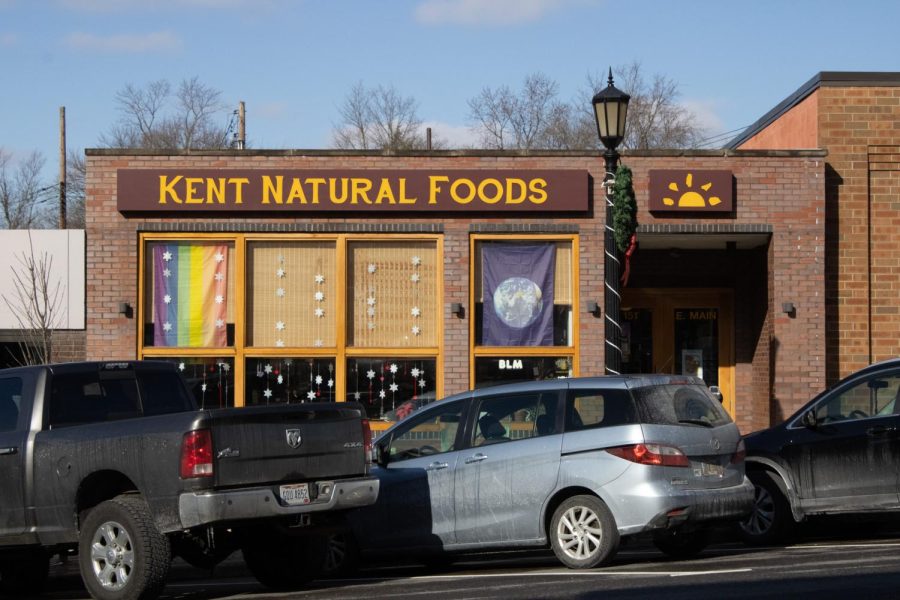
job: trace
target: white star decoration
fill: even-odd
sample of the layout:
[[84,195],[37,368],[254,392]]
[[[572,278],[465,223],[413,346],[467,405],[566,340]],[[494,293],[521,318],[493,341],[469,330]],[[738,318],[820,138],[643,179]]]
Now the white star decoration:
[[214,276],[215,281],[223,281],[224,279],[224,275],[221,273],[216,272]]
[[386,393],[383,389],[379,391],[379,398],[383,399],[386,397]]
[[171,260],[173,255],[172,254],[170,251],[165,251],[162,256],[164,260],[168,262],[169,261]]
[[276,296],[279,297],[284,297],[286,292],[284,288],[277,288],[275,292]]
[[316,301],[320,302],[324,300],[324,293],[320,291],[317,291],[314,296]]
[[373,296],[371,296],[367,298],[367,304],[371,306],[374,306],[376,303],[376,298]]
[[368,273],[373,274],[377,271],[377,267],[374,263],[370,263],[367,268],[368,272]]
[[265,389],[263,393],[264,397],[269,398],[273,397],[272,396],[272,390],[268,388],[266,389]]
[[324,275],[318,273],[315,277],[315,283],[320,284],[324,283],[325,279]]
[[369,307],[367,310],[368,317],[369,316],[375,316],[376,312],[376,309],[373,307]]
[[323,318],[325,313],[324,309],[320,308],[316,308],[314,312],[314,313],[317,318]]
[[411,281],[414,283],[418,283],[420,279],[420,278],[418,273],[415,273],[411,275]]
[[424,379],[420,379],[419,382],[419,384],[420,388],[424,388],[426,384],[426,382]]
[[411,260],[411,262],[414,266],[418,266],[421,264],[421,260],[419,256],[413,256]]
[[389,369],[392,374],[396,374],[398,370],[398,368],[397,364],[393,363],[392,363],[389,368]]
[[215,303],[218,304],[222,304],[224,301],[224,297],[221,295],[216,295],[215,298]]
[[225,257],[224,256],[222,253],[216,253],[214,257],[215,261],[219,263],[223,262]]
[[414,367],[410,372],[413,377],[416,378],[419,376],[420,372],[420,371],[418,368]]
[[370,370],[372,369],[368,370],[366,374],[367,378],[371,380],[372,379],[375,377],[375,373],[374,370]]
[[399,388],[398,384],[394,383],[392,383],[389,387],[390,391],[393,392],[397,392]]
[[167,294],[165,296],[164,294],[163,300],[165,304],[169,304],[171,301],[171,296]]
[[280,278],[286,277],[285,276],[285,270],[282,268],[278,268],[276,271],[276,276]]
[[330,388],[333,387],[334,383],[334,381],[333,379],[329,379],[327,382],[327,386]]
[[315,382],[317,385],[321,385],[323,378],[319,375],[318,374],[315,378]]
[[172,328],[172,327],[171,323],[167,322],[166,321],[163,325],[163,330],[166,332],[170,331]]
[[310,400],[314,400],[316,397],[316,395],[314,391],[310,390],[311,391],[307,392],[307,398]]
[[268,374],[272,372],[273,370],[273,368],[271,364],[266,364],[264,367],[264,372]]
[[374,330],[376,326],[374,322],[369,322],[368,325],[368,329],[370,330]]
[[221,328],[225,326],[225,323],[223,319],[217,319],[215,323],[215,325],[217,328]]
[[180,362],[178,366],[178,368],[180,371],[184,371],[186,367],[184,362]]
[[414,317],[416,317],[420,316],[421,311],[420,310],[418,307],[413,307],[411,310],[411,315]]
[[354,392],[353,397],[354,395],[354,400],[359,401],[361,396],[360,392],[356,391],[358,392]]
[[280,374],[279,373],[276,380],[278,384],[282,384],[283,382],[283,376]]
[[316,341],[315,339],[314,346],[317,347],[323,347],[324,343],[323,340],[319,339],[317,339]]
[[201,386],[201,391],[205,392],[206,390],[207,392],[207,384],[205,383],[204,382]]
[[276,347],[283,347],[285,346],[285,342],[283,340],[279,339],[280,340],[276,340]]
[[285,329],[285,323],[282,321],[277,321],[275,324],[275,329],[280,331]]
[[416,336],[420,335],[421,330],[420,329],[418,326],[414,326],[410,329],[414,336],[415,334]]
[[171,276],[171,271],[167,268],[163,270],[163,276],[167,278]]
[[230,371],[230,365],[227,363],[219,363],[220,368],[224,371],[226,372]]

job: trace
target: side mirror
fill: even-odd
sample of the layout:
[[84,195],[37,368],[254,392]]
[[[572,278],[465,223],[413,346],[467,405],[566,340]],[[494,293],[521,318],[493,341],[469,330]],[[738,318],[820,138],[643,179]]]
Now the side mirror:
[[816,428],[818,424],[818,420],[814,409],[811,409],[804,413],[801,419],[802,424],[806,427],[812,429]]
[[719,386],[713,385],[709,387],[710,392],[720,403],[723,403],[724,399],[723,395]]

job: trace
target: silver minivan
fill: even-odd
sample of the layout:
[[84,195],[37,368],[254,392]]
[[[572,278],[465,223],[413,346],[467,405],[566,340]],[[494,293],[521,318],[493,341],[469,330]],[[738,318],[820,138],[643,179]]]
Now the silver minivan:
[[633,375],[625,376],[564,379],[512,384],[470,391],[427,405],[385,431],[376,441],[374,474],[381,480],[378,502],[349,514],[350,534],[335,539],[332,569],[352,563],[358,552],[375,556],[399,553],[421,556],[424,562],[447,557],[445,553],[550,546],[562,564],[572,568],[591,568],[611,561],[623,537],[651,531],[655,545],[669,555],[684,557],[698,553],[707,543],[709,523],[744,519],[753,508],[754,492],[744,473],[744,449],[739,430],[701,379],[666,375]]

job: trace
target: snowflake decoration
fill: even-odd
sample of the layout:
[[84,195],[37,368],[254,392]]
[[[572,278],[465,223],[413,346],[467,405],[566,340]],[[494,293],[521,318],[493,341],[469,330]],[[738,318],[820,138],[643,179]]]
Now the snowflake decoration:
[[319,339],[317,339],[316,341],[315,339],[314,346],[317,347],[323,347],[324,343],[323,340]]
[[171,297],[169,294],[165,294],[163,298],[164,303],[167,304],[171,303],[172,298]]
[[225,258],[223,254],[221,253],[216,253],[214,257],[215,261],[219,263],[223,262]]
[[221,319],[217,319],[215,323],[216,328],[218,328],[220,329],[225,326],[225,324],[224,320],[220,318]]
[[319,375],[318,374],[315,378],[315,382],[317,385],[321,385],[323,378]]
[[417,378],[419,376],[420,372],[420,370],[416,367],[415,367],[410,371],[413,378]]
[[383,399],[386,397],[386,393],[383,389],[379,391],[379,398]]
[[397,392],[399,388],[398,384],[394,383],[392,383],[389,387],[390,391],[393,392]]
[[276,271],[276,276],[280,278],[281,278],[285,277],[286,272],[285,271],[283,268],[278,268]]
[[424,388],[426,384],[426,382],[424,378],[419,380],[419,384],[420,388]]
[[418,283],[420,279],[420,277],[418,273],[413,273],[411,276],[411,281],[414,283]]
[[416,336],[420,335],[421,331],[421,330],[418,326],[414,326],[411,328],[411,332]]
[[226,372],[230,371],[230,365],[227,363],[222,362],[224,363],[219,363],[220,368],[224,371]]
[[275,341],[277,342],[276,343],[275,346],[278,347],[283,347],[285,346],[285,342],[283,340],[279,339]]
[[167,268],[166,267],[163,271],[163,275],[167,278],[171,276],[171,271]]
[[202,392],[206,392],[207,390],[207,385],[208,384],[205,383],[201,384],[201,390]]
[[264,367],[264,371],[267,375],[268,374],[272,373],[273,369],[271,364],[266,364]]
[[421,265],[421,258],[418,256],[413,256],[411,260],[412,265],[417,266]]
[[369,322],[368,324],[368,328],[369,330],[373,330],[377,327],[376,326],[374,322]]
[[279,331],[281,331],[285,329],[285,323],[282,321],[277,321],[275,324],[275,329]]
[[224,301],[224,297],[221,295],[216,295],[215,298],[215,303],[218,304],[222,304]]
[[263,393],[264,397],[267,398],[267,399],[272,397],[272,390],[268,388],[266,388]]
[[421,313],[419,307],[413,307],[411,310],[411,315],[414,317],[419,317]]
[[163,330],[166,332],[170,331],[172,328],[172,324],[168,322],[165,322],[163,325]]
[[389,368],[389,369],[392,374],[396,374],[398,370],[398,367],[396,363],[392,363]]
[[315,283],[320,284],[324,283],[325,279],[324,275],[318,273],[315,277]]
[[327,386],[330,388],[332,388],[334,384],[334,380],[333,379],[329,379],[327,382]]
[[320,302],[324,301],[324,293],[320,291],[317,291],[314,296],[316,301]]
[[376,314],[376,309],[373,307],[369,307],[368,309],[367,307],[367,312],[368,316],[374,317]]
[[279,297],[284,297],[286,292],[284,288],[277,288],[275,292],[276,296]]
[[167,261],[167,262],[171,260],[173,256],[171,252],[167,250],[167,251],[164,252],[162,256],[163,260]]
[[361,397],[361,396],[360,392],[357,391],[353,393],[354,400],[359,401]]
[[307,393],[307,398],[310,400],[315,400],[316,396],[315,392],[311,390],[308,392]]
[[367,301],[366,301],[369,306],[374,306],[376,303],[376,298],[373,296],[371,296],[367,298]]
[[276,379],[276,380],[278,384],[282,384],[283,382],[283,376],[280,374],[279,374]]
[[320,308],[316,308],[314,312],[314,313],[317,318],[323,318],[325,313],[324,309]]
[[367,371],[366,375],[369,380],[374,379],[375,375],[375,374],[374,370],[371,370],[371,369]]
[[221,273],[217,272],[214,276],[215,281],[223,281],[224,279],[224,275]]
[[373,274],[377,271],[377,266],[373,263],[369,263],[367,269],[368,273]]
[[178,366],[178,368],[180,371],[184,371],[186,367],[185,363],[184,362],[180,362]]

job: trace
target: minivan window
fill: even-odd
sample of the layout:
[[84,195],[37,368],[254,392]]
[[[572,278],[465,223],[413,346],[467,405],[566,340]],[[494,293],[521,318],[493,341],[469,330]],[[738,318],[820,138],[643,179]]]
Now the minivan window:
[[388,440],[378,444],[386,448],[388,459],[392,462],[451,451],[455,449],[455,442],[465,404],[460,400],[416,414],[410,417],[400,426],[395,429]]
[[637,422],[635,407],[631,397],[627,390],[605,389],[576,389],[570,391],[567,401],[565,428],[567,432],[592,428],[631,424]]
[[552,434],[555,428],[555,420],[558,391],[550,392],[534,392],[487,397],[479,402],[476,421],[472,434],[471,445],[476,446]]
[[637,388],[633,390],[642,422],[650,424],[692,424],[700,426],[715,427],[729,423],[731,419],[728,414],[704,386],[693,384],[664,384]]

